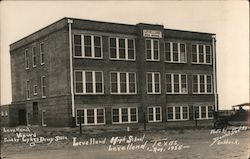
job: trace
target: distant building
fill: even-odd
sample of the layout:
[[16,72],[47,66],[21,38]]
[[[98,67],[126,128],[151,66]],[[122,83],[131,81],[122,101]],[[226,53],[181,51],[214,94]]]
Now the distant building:
[[121,24],[69,18],[64,18],[10,45],[12,88],[12,108],[15,114],[12,119],[11,125],[20,125],[67,126],[79,125],[81,115],[83,125],[126,124],[149,122],[182,122],[194,120],[196,111],[197,120],[213,119],[213,110],[217,110],[216,76],[215,59],[215,34],[166,29],[161,25],[147,24],[141,23],[134,25]]

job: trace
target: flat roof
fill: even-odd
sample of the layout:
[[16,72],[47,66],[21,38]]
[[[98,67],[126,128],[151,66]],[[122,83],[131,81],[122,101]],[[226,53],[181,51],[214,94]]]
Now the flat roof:
[[[65,17],[56,21],[49,25],[42,28],[31,34],[24,37],[17,41],[10,44],[10,51],[12,51],[35,40],[48,34],[58,30],[64,28],[68,26],[68,22],[67,21],[68,19],[72,19],[74,21],[100,23],[105,24],[118,25],[126,27],[134,27],[141,24],[144,25],[159,26],[164,27],[163,25],[159,24],[140,23],[134,24],[127,24],[111,22],[99,21],[94,20],[82,19],[69,17]],[[175,33],[179,32],[191,34],[207,35],[215,35],[214,33],[210,33],[191,31],[174,29],[164,28],[164,32],[173,32],[171,33],[177,32]],[[36,35],[36,34],[40,34],[38,38]]]

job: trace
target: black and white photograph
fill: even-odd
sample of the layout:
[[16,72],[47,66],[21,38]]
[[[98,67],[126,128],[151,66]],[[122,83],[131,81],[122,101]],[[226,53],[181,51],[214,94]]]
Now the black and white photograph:
[[250,159],[250,104],[249,25],[249,1],[243,1],[139,1],[108,1],[104,0],[94,1],[16,1],[2,0],[0,4],[0,122],[1,129],[0,136],[0,159],[197,159]]

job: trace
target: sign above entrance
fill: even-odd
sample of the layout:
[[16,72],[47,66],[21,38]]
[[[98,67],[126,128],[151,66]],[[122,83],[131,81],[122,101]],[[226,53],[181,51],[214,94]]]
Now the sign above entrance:
[[144,37],[157,38],[162,38],[162,32],[161,31],[153,30],[143,30],[143,35]]

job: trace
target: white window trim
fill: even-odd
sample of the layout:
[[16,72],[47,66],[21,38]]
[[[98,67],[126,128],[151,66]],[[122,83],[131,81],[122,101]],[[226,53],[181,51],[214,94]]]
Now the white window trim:
[[[195,94],[213,94],[213,83],[212,79],[213,79],[212,75],[208,74],[193,74],[192,77],[192,93]],[[200,76],[203,75],[204,75],[204,83],[205,87],[204,92],[200,92]],[[207,92],[207,76],[211,76],[211,92]],[[198,90],[198,92],[194,92],[194,88],[193,79],[194,76],[197,76]]]
[[[160,61],[160,53],[159,40],[157,39],[152,39],[146,38],[145,41],[145,53],[146,61]],[[150,40],[151,44],[151,58],[149,59],[147,59],[147,48],[146,41],[149,40]],[[158,59],[154,59],[154,47],[153,43],[154,41],[158,41]]]
[[45,78],[47,77],[43,76],[41,78],[41,90],[42,98],[46,98],[46,95],[44,95],[45,93],[43,90],[43,88],[44,86],[46,91],[46,85],[47,84],[43,85],[44,79]]
[[[187,54],[186,45],[185,43],[177,42],[171,42],[165,41],[164,44],[165,61],[165,62],[170,63],[187,63]],[[173,43],[177,43],[178,47],[178,61],[173,61]],[[170,43],[170,61],[167,61],[166,58],[166,50],[165,43]],[[185,47],[185,61],[181,61],[181,57],[180,46],[182,43]]]
[[43,115],[44,111],[46,114],[46,110],[42,110],[42,126],[47,126],[47,124],[45,122],[44,117],[44,113]]
[[[161,122],[162,120],[162,111],[161,106],[151,106],[149,107],[148,108],[148,120],[149,124],[151,122]],[[156,108],[160,108],[160,120],[156,120]],[[149,109],[152,108],[153,108],[153,120],[149,120]]]
[[[30,66],[30,56],[29,55],[28,49],[25,49],[25,69],[28,70]],[[27,59],[27,56],[28,56],[28,59]],[[28,65],[27,65],[27,62],[28,62]],[[28,61],[27,61],[28,60]]]
[[[42,56],[44,57],[44,53],[45,49],[44,44],[42,41],[40,44],[40,48],[39,46],[40,50],[40,64],[42,65],[46,64],[45,63],[45,58],[43,58],[44,61],[42,61]],[[43,53],[42,51],[41,46],[42,44],[44,48],[43,49]]]
[[[167,85],[166,88],[166,94],[188,94],[188,87],[187,74],[175,73],[166,73],[165,76],[166,79],[166,75],[171,75],[171,82],[172,92],[167,92]],[[179,77],[179,92],[174,92],[174,75],[178,75]],[[181,89],[181,84],[182,86],[181,79],[181,75],[185,75],[186,77],[186,92],[182,92]],[[167,78],[166,80],[166,86],[167,84]]]
[[[215,117],[208,117],[208,107],[215,107],[211,105],[202,105],[200,106],[195,106],[193,107],[198,107],[199,109],[199,113],[198,111],[199,114],[199,118],[198,116],[197,120],[204,120],[208,119],[212,119]],[[206,107],[206,117],[204,118],[202,118],[201,107]],[[194,117],[193,117],[195,121],[195,108],[193,109],[194,113],[193,111]]]
[[[111,71],[110,74],[110,89],[111,87],[110,92],[110,94],[114,94],[115,96],[115,94],[124,95],[133,94],[137,94],[137,83],[136,72],[119,72]],[[122,73],[126,73],[126,88],[127,92],[125,93],[121,93],[120,86],[121,88],[120,83],[120,74]],[[129,73],[133,73],[135,76],[135,92],[129,92]],[[112,92],[112,86],[111,75],[112,73],[116,73],[117,75],[117,84],[118,92],[116,93],[117,92]]]
[[[119,124],[134,123],[138,123],[138,108],[136,107],[120,107],[118,108],[114,107],[112,108],[111,109],[111,114],[112,124]],[[122,122],[122,109],[128,109],[128,122]],[[113,119],[113,109],[118,109],[119,111],[119,122],[114,122]],[[130,110],[131,108],[135,108],[136,110],[136,121],[131,121],[131,115]]]
[[[161,94],[161,79],[160,72],[146,72],[146,78],[147,90],[147,94]],[[159,92],[155,92],[155,74],[159,74]],[[147,78],[148,74],[152,74],[152,92],[149,92],[148,89],[148,76]]]
[[[38,86],[36,85],[34,85],[33,88],[34,95],[38,95]],[[37,92],[34,91],[36,90]],[[35,88],[36,86],[36,89]]]
[[[166,109],[167,111],[167,121],[185,121],[189,120],[189,106],[169,106],[167,107],[172,107],[173,109],[173,113],[172,111],[173,115],[173,119],[168,119],[168,109]],[[175,109],[176,107],[180,107],[180,119],[176,119],[176,116],[175,118],[176,114]],[[183,119],[183,107],[187,107],[187,119]]]
[[[30,81],[28,80],[26,80],[26,100],[30,100],[31,96],[30,87]],[[29,87],[28,85],[29,82]],[[28,94],[29,91],[29,96]]]
[[[89,125],[87,126],[96,125],[105,125],[106,123],[105,112],[105,108],[78,108],[77,107],[76,112],[79,110],[83,110],[84,114],[84,123],[80,124],[83,125]],[[87,110],[88,110],[90,109],[94,109],[94,123],[87,123]],[[103,111],[103,116],[104,122],[102,123],[97,123],[97,109],[102,109]],[[76,115],[76,125],[79,126],[81,125],[79,124],[78,123],[78,118]]]
[[[103,71],[99,71],[85,70],[75,70],[74,73],[74,89],[75,95],[99,95],[104,94],[104,82]],[[92,80],[93,84],[92,86],[93,88],[93,92],[89,93],[86,92],[86,78],[85,73],[88,72],[92,72],[92,76],[93,82]],[[75,82],[76,78],[76,72],[81,72],[82,74],[83,90],[83,92],[82,93],[78,92],[76,92],[76,80]],[[96,90],[96,86],[95,73],[97,72],[101,72],[102,76],[102,92],[98,92],[97,94]]]
[[[73,57],[76,58],[94,59],[103,59],[103,46],[102,37],[101,35],[97,35],[81,34],[74,34],[73,37]],[[75,51],[74,36],[76,35],[80,35],[81,37],[81,56],[77,56],[75,55]],[[89,56],[85,56],[85,49],[84,40],[84,36],[90,36],[91,38],[91,57]],[[95,57],[95,52],[94,37],[100,37],[101,49],[101,57]]]
[[[37,58],[37,57],[35,53],[35,47],[32,47],[32,65],[34,69],[37,65]],[[34,60],[35,58],[36,60]],[[36,61],[36,63],[34,62]]]
[[[125,38],[119,37],[109,37],[109,58],[110,60],[114,60],[129,61],[136,61],[136,50],[135,43],[135,39],[131,38],[123,37]],[[116,39],[116,58],[112,58],[110,54],[110,40],[111,38]],[[119,55],[119,39],[125,39],[125,58],[120,58]],[[134,50],[134,57],[133,59],[129,59],[128,56],[128,40],[133,40]]]
[[[212,49],[211,45],[207,44],[192,44],[191,47],[194,45],[196,45],[196,50],[197,62],[193,62],[192,58],[193,54],[192,49],[191,52],[191,63],[194,64],[199,64],[208,65],[212,65]],[[199,62],[199,46],[202,45],[203,49],[203,53],[204,59],[203,57],[204,62],[203,63]],[[206,46],[209,46],[210,48],[210,63],[207,63],[206,60],[206,54],[207,56],[206,51]]]

